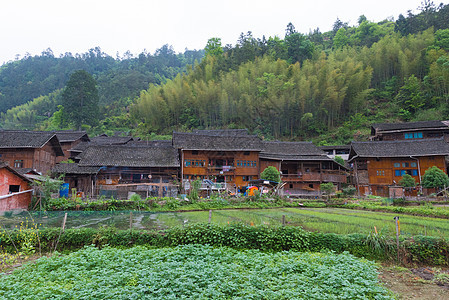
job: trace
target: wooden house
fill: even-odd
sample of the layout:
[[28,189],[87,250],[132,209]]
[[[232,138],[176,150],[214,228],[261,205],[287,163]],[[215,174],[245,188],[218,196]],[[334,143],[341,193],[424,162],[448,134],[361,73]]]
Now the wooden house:
[[28,131],[6,130],[0,130],[0,161],[6,162],[10,167],[17,168],[30,168],[42,173],[48,173],[56,163],[58,157],[63,157],[64,153],[57,137],[55,133],[42,131]]
[[257,179],[260,173],[259,160],[259,154],[263,147],[262,142],[257,136],[249,134],[247,130],[239,129],[233,130],[199,130],[189,133],[173,132],[173,146],[179,150],[181,159],[181,177],[184,183],[190,180],[205,179],[225,184],[231,190],[235,191],[235,188],[247,185],[250,180]]
[[27,209],[31,202],[32,193],[31,182],[28,178],[22,175],[5,163],[0,162],[0,211],[22,210]]
[[126,198],[131,194],[136,192],[144,196],[171,196],[177,192],[177,187],[174,183],[178,177],[178,172],[180,165],[177,151],[171,146],[171,140],[147,143],[138,143],[118,145],[89,146],[79,157],[79,163],[68,166],[60,165],[53,169],[55,173],[66,174],[66,182],[70,183],[70,189],[76,188],[95,197],[101,195],[117,198]]
[[398,185],[404,174],[408,174],[412,176],[419,185],[421,183],[421,179],[427,169],[435,165],[447,173],[446,157],[449,155],[449,145],[441,138],[439,139],[424,139],[393,141],[352,142],[349,161],[353,169],[353,179],[361,196],[370,194],[379,196],[390,197],[390,190]]
[[86,132],[84,131],[65,130],[63,131],[56,131],[55,133],[60,143],[62,149],[64,153],[64,156],[58,156],[56,162],[58,163],[62,161],[65,161],[71,158],[71,154],[70,149],[74,148],[75,147],[79,144],[83,142],[89,142],[89,138]]
[[78,193],[81,193],[86,196],[92,197],[95,193],[95,189],[96,177],[99,171],[100,171],[100,167],[96,166],[81,166],[77,163],[60,163],[55,165],[51,172],[56,177],[64,174],[64,182],[69,184],[69,195],[73,189]]
[[419,122],[397,123],[379,123],[371,125],[371,135],[370,140],[375,141],[407,140],[425,139],[432,138],[439,138],[443,137],[449,143],[449,121],[421,121]]
[[260,154],[260,169],[263,170],[269,166],[275,166],[281,173],[281,180],[286,183],[284,190],[285,194],[298,195],[319,195],[321,183],[331,182],[339,188],[347,181],[347,169],[330,158],[320,149],[310,142],[276,142],[263,142],[264,149]]

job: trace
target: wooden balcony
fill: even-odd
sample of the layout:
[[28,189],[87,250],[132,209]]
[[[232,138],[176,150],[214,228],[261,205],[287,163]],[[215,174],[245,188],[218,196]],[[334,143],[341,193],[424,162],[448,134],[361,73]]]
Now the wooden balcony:
[[285,182],[326,182],[345,183],[346,181],[346,175],[341,174],[336,172],[325,172],[321,173],[315,172],[310,173],[282,175],[282,180]]

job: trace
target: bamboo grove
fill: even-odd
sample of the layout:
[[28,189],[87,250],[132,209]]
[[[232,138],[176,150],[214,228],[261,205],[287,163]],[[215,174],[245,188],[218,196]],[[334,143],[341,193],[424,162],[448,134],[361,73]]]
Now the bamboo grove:
[[288,59],[281,59],[269,54],[258,56],[226,71],[222,70],[223,61],[229,60],[228,52],[209,55],[192,69],[161,86],[153,86],[142,92],[132,111],[133,116],[145,130],[159,132],[180,128],[186,130],[193,128],[243,127],[260,134],[275,138],[292,138],[296,136],[312,136],[340,125],[350,117],[358,113],[366,114],[373,101],[388,101],[399,110],[408,112],[411,116],[420,110],[445,105],[448,99],[449,77],[449,48],[437,46],[445,42],[449,34],[448,30],[439,30],[436,35],[432,28],[420,33],[402,36],[394,31],[384,36],[369,47],[350,46],[328,49],[315,48],[309,59],[291,64]]

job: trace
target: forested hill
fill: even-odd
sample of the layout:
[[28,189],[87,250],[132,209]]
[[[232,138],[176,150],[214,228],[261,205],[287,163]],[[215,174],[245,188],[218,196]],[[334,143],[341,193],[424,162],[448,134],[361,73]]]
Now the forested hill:
[[[292,23],[288,24],[284,37],[253,37],[250,32],[241,35],[235,45],[221,45],[220,38],[211,38],[203,51],[174,54],[168,46],[153,55],[142,54],[135,58],[114,59],[94,49],[83,55],[55,58],[50,52],[38,57],[29,57],[3,66],[0,70],[0,109],[6,110],[6,103],[16,105],[13,100],[28,101],[30,97],[37,97],[31,102],[10,109],[1,115],[0,126],[7,128],[47,129],[67,128],[70,120],[63,120],[59,88],[63,87],[71,71],[54,72],[75,63],[96,77],[100,94],[100,112],[98,126],[86,129],[93,133],[120,130],[143,136],[169,134],[174,130],[191,130],[197,128],[245,128],[268,139],[299,140],[313,140],[320,144],[339,144],[366,138],[371,122],[449,119],[449,5],[435,6],[431,1],[425,1],[417,14],[400,15],[396,21],[390,20],[374,23],[362,15],[354,27],[337,18],[331,31],[322,33],[318,28],[305,35],[297,31]],[[27,61],[37,72],[18,71]],[[205,54],[205,58],[191,68],[184,66]],[[43,67],[46,61],[55,63],[55,67]],[[26,95],[31,86],[39,93]],[[29,81],[28,76],[41,76]]]
[[358,25],[352,27],[340,20],[336,21],[332,31],[321,33],[318,29],[306,35],[297,32],[292,23],[287,26],[285,37],[255,38],[249,33],[241,35],[236,45],[222,47],[218,38],[210,39],[206,48],[206,58],[188,74],[181,75],[161,86],[154,86],[142,93],[132,110],[132,115],[142,132],[168,132],[172,129],[211,128],[246,128],[267,138],[298,140],[302,139],[313,140],[321,144],[337,144],[367,137],[370,122],[448,119],[449,76],[449,5],[434,6],[432,2],[425,2],[419,13],[399,17],[396,22],[387,20],[377,23],[371,22],[364,16],[359,16]]
[[112,103],[122,98],[133,98],[139,95],[140,90],[148,88],[149,84],[160,84],[175,77],[178,73],[185,71],[186,65],[193,65],[195,60],[200,61],[204,54],[204,50],[187,50],[182,54],[175,54],[170,45],[164,45],[153,54],[141,53],[135,57],[128,51],[121,57],[114,58],[105,53],[98,47],[81,54],[66,53],[56,58],[50,48],[35,56],[27,55],[22,59],[7,63],[0,67],[0,112],[5,112],[12,107],[24,104],[40,96],[44,96],[64,87],[71,73],[76,70],[83,69],[93,75],[98,83],[100,98],[100,104],[104,105]]

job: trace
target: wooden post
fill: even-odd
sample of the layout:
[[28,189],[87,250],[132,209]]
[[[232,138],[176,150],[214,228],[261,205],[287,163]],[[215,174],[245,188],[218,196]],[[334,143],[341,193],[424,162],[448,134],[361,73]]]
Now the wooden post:
[[62,232],[66,231],[65,230],[65,228],[67,217],[67,211],[64,216],[62,227]]
[[210,224],[211,223],[212,211],[213,210],[209,210],[209,216],[208,223]]
[[285,215],[282,215],[282,225],[284,228],[286,224]]
[[399,250],[400,252],[399,245],[399,236],[400,232],[399,221],[399,217],[397,216],[395,217],[394,218],[396,225],[396,229],[397,245],[397,255],[398,263],[400,258],[399,255]]
[[132,211],[130,213],[130,218],[129,225],[130,223],[129,227],[130,225],[130,230],[132,230],[132,224],[133,220]]

